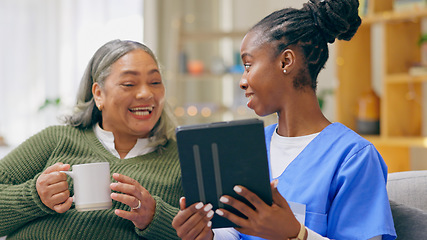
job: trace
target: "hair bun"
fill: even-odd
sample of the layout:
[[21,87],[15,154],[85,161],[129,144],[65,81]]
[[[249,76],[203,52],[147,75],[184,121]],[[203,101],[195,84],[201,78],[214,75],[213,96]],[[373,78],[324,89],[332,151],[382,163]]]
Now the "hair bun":
[[358,10],[359,4],[358,0],[311,0],[307,3],[305,3],[303,8],[311,12],[314,23],[318,28],[320,32],[329,43],[333,43],[336,38],[340,40],[350,40],[354,35],[361,24],[361,20],[358,14]]

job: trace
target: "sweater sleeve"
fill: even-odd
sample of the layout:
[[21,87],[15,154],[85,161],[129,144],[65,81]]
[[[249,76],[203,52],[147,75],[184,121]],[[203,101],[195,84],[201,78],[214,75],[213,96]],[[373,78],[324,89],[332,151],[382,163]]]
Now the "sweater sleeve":
[[45,138],[49,131],[45,130],[35,135],[27,140],[2,159],[0,161],[0,236],[7,235],[32,220],[54,213],[51,209],[47,208],[41,201],[36,190],[36,180],[44,168],[49,157],[49,153],[54,147],[52,139]]
[[174,228],[172,226],[172,221],[175,215],[178,213],[179,209],[167,203],[157,196],[153,196],[156,202],[156,208],[154,216],[152,222],[143,230],[136,228],[136,231],[138,235],[146,239],[160,240],[165,239],[179,239]]

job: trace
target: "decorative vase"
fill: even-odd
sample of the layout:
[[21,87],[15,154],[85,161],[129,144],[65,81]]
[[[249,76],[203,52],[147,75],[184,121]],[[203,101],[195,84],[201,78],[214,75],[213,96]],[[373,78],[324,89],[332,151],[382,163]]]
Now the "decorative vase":
[[357,130],[359,134],[376,135],[380,134],[380,99],[374,91],[371,89],[361,96],[358,101],[357,122]]

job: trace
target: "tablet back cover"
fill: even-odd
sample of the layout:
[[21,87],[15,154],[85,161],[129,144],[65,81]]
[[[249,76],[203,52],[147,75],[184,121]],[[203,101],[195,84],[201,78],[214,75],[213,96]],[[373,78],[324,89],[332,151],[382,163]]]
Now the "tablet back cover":
[[[195,125],[181,126],[176,129],[177,139],[182,176],[182,180],[187,206],[197,202],[211,203],[214,210],[218,208],[224,208],[240,216],[244,217],[241,213],[229,206],[218,201],[222,195],[230,195],[252,207],[252,205],[233,191],[234,185],[242,185],[255,193],[268,204],[272,205],[272,198],[270,185],[268,163],[265,142],[263,121],[258,119],[250,119]],[[237,226],[225,218],[215,214],[212,220],[212,228],[234,227]]]

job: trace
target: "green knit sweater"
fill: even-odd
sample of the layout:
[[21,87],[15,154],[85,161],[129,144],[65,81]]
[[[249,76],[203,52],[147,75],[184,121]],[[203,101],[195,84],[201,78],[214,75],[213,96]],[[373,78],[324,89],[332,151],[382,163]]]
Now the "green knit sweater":
[[[8,239],[51,239],[179,239],[171,225],[172,220],[178,211],[179,199],[183,194],[176,142],[170,141],[161,150],[130,159],[118,159],[105,149],[99,141],[92,130],[81,130],[68,126],[52,126],[31,137],[6,156],[0,162],[0,236],[8,235]],[[41,201],[36,190],[36,181],[38,177],[47,167],[57,162],[62,162],[72,165],[93,162],[110,162],[111,173],[120,173],[135,179],[150,192],[156,201],[156,210],[153,220],[145,230],[138,230],[131,221],[121,218],[114,214],[115,209],[129,210],[129,206],[113,200],[112,209],[86,212],[77,212],[73,205],[66,213],[59,214],[48,208]],[[72,180],[69,181],[70,189],[72,196]]]

